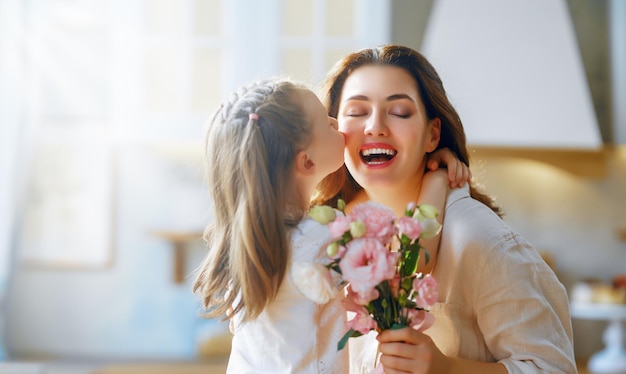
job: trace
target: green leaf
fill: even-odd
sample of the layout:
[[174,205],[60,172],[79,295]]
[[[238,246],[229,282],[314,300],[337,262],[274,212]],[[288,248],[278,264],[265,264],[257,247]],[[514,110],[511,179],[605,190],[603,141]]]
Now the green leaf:
[[340,267],[337,263],[333,263],[335,264],[332,264],[331,269],[337,273],[341,275],[342,275],[342,272]]
[[406,277],[402,279],[401,287],[404,291],[409,292],[412,290],[412,286],[414,277],[412,276],[408,277]]
[[343,245],[347,244],[349,242],[353,239],[351,234],[350,231],[346,231],[343,235],[342,237]]
[[420,249],[419,245],[417,246],[411,246],[405,255],[405,259],[402,265],[401,270],[401,276],[404,277],[409,276],[416,272],[419,260],[420,254]]
[[400,329],[408,326],[404,324],[394,323],[390,328],[391,330],[395,330]]
[[349,338],[363,336],[360,332],[353,329],[350,329],[342,338],[338,343],[338,351],[343,349],[347,343],[349,339]]
[[400,290],[404,292],[399,293],[398,298],[398,303],[400,307],[402,307],[407,303],[408,299],[407,293],[403,291],[405,290]]

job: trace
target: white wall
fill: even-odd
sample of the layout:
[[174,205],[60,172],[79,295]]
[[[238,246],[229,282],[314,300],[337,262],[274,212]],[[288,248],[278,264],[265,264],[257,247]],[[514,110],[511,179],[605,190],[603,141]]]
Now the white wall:
[[[606,176],[601,178],[580,177],[548,164],[522,159],[498,157],[472,158],[472,172],[476,180],[484,184],[487,192],[504,208],[506,221],[539,250],[551,253],[554,257],[557,275],[569,291],[576,281],[591,278],[598,278],[608,282],[614,275],[626,273],[626,242],[619,240],[618,230],[626,228],[626,188],[626,147],[622,147],[607,156]],[[587,358],[604,346],[601,335],[607,322],[573,319],[575,351],[578,357]]]

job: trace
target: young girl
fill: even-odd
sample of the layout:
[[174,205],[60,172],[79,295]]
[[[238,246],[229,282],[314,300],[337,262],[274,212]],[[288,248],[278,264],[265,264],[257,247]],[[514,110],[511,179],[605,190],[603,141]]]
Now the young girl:
[[[234,335],[227,371],[234,373],[321,373],[348,373],[348,350],[337,351],[337,344],[345,332],[345,312],[341,305],[342,292],[328,292],[325,304],[317,304],[303,295],[298,288],[302,281],[292,273],[293,263],[312,262],[325,255],[325,246],[331,239],[328,228],[307,217],[310,197],[321,180],[342,166],[345,142],[343,134],[338,132],[336,119],[328,116],[325,108],[314,93],[302,85],[279,79],[273,79],[252,84],[237,91],[218,110],[208,131],[207,144],[208,181],[215,208],[215,222],[207,228],[206,235],[210,249],[193,287],[194,291],[202,296],[207,318],[229,317]],[[450,178],[455,184],[468,176],[468,170],[448,153],[440,153],[434,164],[440,161],[451,165]],[[440,199],[438,207],[443,208],[447,179],[445,172],[438,172],[443,182],[433,183],[432,189]]]

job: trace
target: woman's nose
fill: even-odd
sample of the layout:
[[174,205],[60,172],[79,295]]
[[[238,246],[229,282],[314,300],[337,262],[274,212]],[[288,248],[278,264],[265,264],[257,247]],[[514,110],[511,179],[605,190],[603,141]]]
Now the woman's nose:
[[385,121],[384,115],[375,112],[370,115],[366,120],[364,131],[366,135],[371,136],[388,136],[388,128]]

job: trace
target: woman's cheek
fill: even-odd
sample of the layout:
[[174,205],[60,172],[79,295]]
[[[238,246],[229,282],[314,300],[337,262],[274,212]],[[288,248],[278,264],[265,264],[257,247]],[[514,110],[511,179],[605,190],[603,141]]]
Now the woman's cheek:
[[339,134],[341,134],[343,138],[344,144],[347,142],[347,135],[343,132],[339,130],[338,129]]
[[354,130],[354,128],[358,128],[358,121],[353,117],[342,115],[337,118],[339,131],[346,133],[351,132],[349,131]]
[[349,120],[344,120],[339,123],[338,126],[338,130],[344,134],[347,141],[349,138],[353,138],[355,134],[357,134],[360,130],[362,134],[362,129],[357,121],[347,119]]
[[346,150],[348,150],[354,148],[357,141],[357,138],[355,133],[351,131],[345,131],[347,132],[342,132],[344,136]]

